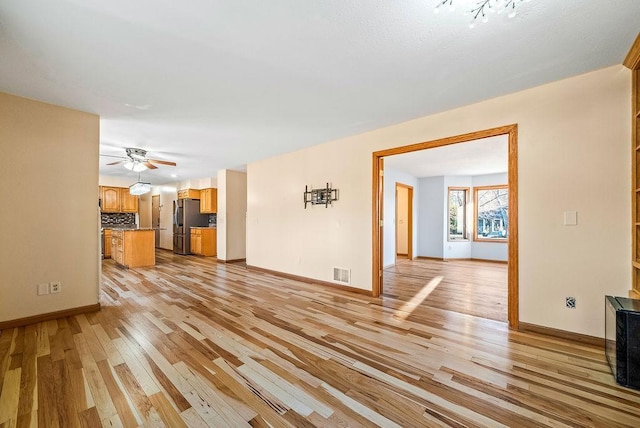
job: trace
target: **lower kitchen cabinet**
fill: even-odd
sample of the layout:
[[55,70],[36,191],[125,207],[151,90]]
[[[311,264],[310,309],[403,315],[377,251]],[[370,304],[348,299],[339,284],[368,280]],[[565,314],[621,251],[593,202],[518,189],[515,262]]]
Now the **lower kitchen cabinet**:
[[217,256],[217,239],[216,235],[217,231],[215,228],[203,227],[192,227],[190,233],[191,254],[206,256]]
[[112,256],[112,230],[110,229],[105,229],[104,232],[104,252],[103,254],[105,259],[107,258],[111,258]]
[[111,237],[111,250],[112,258],[120,265],[130,268],[155,265],[155,230],[121,230],[113,229]]

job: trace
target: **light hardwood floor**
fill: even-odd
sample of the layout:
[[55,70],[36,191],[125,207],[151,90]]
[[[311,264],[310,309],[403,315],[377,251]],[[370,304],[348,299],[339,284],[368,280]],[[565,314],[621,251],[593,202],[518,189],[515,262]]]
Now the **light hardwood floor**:
[[428,284],[435,279],[439,281],[437,285],[422,302],[423,305],[500,321],[507,322],[507,298],[508,294],[507,283],[507,264],[472,260],[454,260],[448,261],[425,259],[409,260],[405,257],[398,257],[396,265],[384,269],[383,296],[403,301],[409,301]]
[[418,304],[409,315],[406,303],[389,295],[378,299],[246,270],[243,266],[218,264],[210,259],[178,256],[159,251],[157,266],[126,271],[115,267],[112,261],[104,261],[102,311],[3,331],[0,336],[0,426],[186,426],[238,427],[375,426],[501,426],[524,427],[557,426],[640,427],[640,392],[615,385],[601,349],[557,339],[509,331],[506,324]]

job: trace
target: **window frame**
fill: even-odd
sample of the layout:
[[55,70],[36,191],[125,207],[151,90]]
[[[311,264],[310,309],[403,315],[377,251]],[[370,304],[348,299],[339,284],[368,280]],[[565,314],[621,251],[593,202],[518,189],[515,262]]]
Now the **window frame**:
[[[447,204],[446,202],[447,210],[447,242],[466,242],[470,241],[469,235],[468,218],[468,214],[470,198],[470,187],[456,186],[447,187]],[[464,209],[463,210],[464,214],[463,227],[463,237],[461,238],[453,237],[452,239],[450,232],[451,213],[450,210],[450,195],[451,191],[464,191],[465,193]]]
[[[503,229],[507,230],[507,236],[504,238],[484,238],[478,236],[478,195],[479,191],[507,189],[507,200],[509,203],[509,187],[507,183],[503,185],[477,186],[474,187],[474,194],[473,205],[474,209],[473,220],[473,241],[476,242],[504,243],[508,243],[509,239],[508,228],[503,225]],[[509,210],[507,207],[507,215],[509,214]]]

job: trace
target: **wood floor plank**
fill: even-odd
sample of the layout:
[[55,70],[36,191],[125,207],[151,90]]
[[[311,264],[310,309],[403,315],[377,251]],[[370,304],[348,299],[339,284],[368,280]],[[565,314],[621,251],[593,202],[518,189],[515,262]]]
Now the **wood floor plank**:
[[91,407],[91,408],[84,410],[79,413],[79,417],[81,425],[81,427],[86,428],[90,428],[102,426],[102,422],[97,411],[96,407]]
[[135,347],[129,346],[126,340],[121,337],[112,341],[123,358],[127,368],[132,374],[139,385],[147,396],[160,392],[160,388],[152,375],[152,369],[146,365],[146,360],[143,355],[139,354]]
[[67,365],[69,381],[71,390],[71,399],[75,402],[75,407],[79,413],[90,408],[95,406],[94,402],[84,375],[84,371],[82,368],[78,368]]
[[126,392],[128,397],[132,404],[132,408],[135,409],[142,419],[142,425],[158,425],[161,423],[161,419],[153,407],[148,397],[127,365],[123,363],[115,367],[114,370],[119,380]]
[[50,354],[50,343],[48,331],[48,327],[47,323],[38,323],[37,326],[37,357]]
[[0,393],[0,423],[4,423],[10,425],[16,421],[18,417],[18,408],[20,389],[21,368],[16,369],[10,370],[5,375]]
[[58,399],[56,395],[55,383],[51,357],[47,354],[37,357],[37,370],[38,382],[37,386],[38,394],[38,425],[42,426],[59,427],[59,411],[63,409],[57,409]]
[[55,391],[55,395],[57,399],[56,406],[58,410],[59,423],[61,427],[69,427],[71,428],[80,427],[80,423],[77,409],[73,394],[72,380],[68,372],[68,367],[63,359],[53,360],[53,353],[52,360],[53,375]]
[[30,413],[21,415],[18,416],[16,423],[16,428],[38,428],[38,414],[36,409]]
[[[113,415],[117,415],[117,411],[109,394],[107,387],[94,358],[96,350],[91,351],[83,333],[74,335],[74,340],[83,365],[83,371],[85,380],[89,388],[91,397],[95,403],[95,406],[101,420],[110,420]],[[103,353],[98,353],[102,360],[106,359]]]
[[30,325],[25,328],[25,342],[24,353],[22,361],[19,398],[18,411],[18,416],[31,415],[37,408],[37,325]]
[[164,422],[168,427],[187,427],[184,421],[172,406],[165,396],[161,393],[157,393],[150,396],[149,399],[156,410]]
[[109,393],[111,399],[122,423],[126,427],[134,427],[138,426],[140,421],[137,419],[126,397],[120,387],[113,374],[111,366],[107,360],[102,360],[97,362],[98,369]]

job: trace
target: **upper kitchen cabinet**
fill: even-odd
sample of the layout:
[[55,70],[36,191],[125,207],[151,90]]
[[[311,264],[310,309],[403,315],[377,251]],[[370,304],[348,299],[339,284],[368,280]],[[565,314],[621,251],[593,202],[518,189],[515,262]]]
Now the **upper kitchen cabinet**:
[[138,196],[130,195],[128,188],[100,186],[100,193],[102,201],[101,206],[101,211],[104,213],[118,213],[123,212],[134,213],[138,213]]
[[200,190],[200,213],[209,214],[217,213],[217,188],[208,188]]
[[139,197],[135,195],[130,194],[129,188],[121,188],[121,196],[120,194],[121,207],[120,211],[130,213],[138,213],[138,203]]
[[196,189],[181,189],[183,190],[178,190],[177,195],[178,195],[178,199],[200,199],[201,193],[201,191]]
[[121,199],[121,195],[120,188],[114,187],[100,187],[101,199],[102,200],[101,207],[102,212],[111,213],[120,212]]

